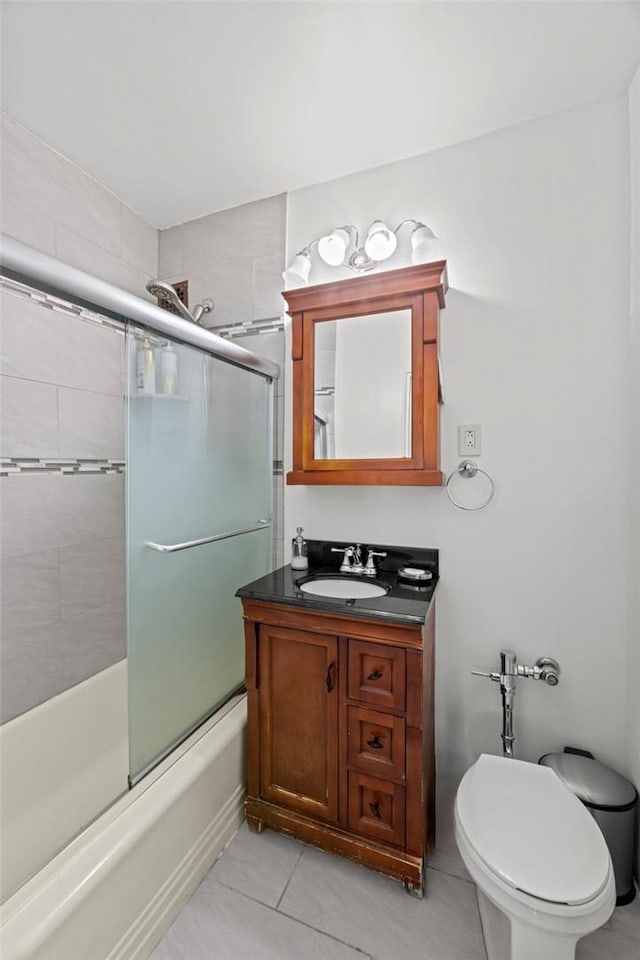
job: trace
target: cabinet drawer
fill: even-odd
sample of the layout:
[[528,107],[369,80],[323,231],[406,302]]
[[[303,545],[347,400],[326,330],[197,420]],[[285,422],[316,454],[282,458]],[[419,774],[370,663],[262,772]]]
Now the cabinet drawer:
[[349,828],[368,837],[402,847],[405,843],[405,789],[401,786],[353,771],[348,772],[348,822]]
[[406,701],[406,654],[404,649],[366,641],[350,640],[348,658],[348,698],[398,710],[404,710]]
[[359,707],[348,706],[348,764],[374,776],[393,779],[403,779],[405,775],[405,719]]

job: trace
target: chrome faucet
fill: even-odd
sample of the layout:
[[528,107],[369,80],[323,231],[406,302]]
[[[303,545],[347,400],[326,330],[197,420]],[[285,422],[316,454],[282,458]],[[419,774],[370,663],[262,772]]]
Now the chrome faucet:
[[330,552],[343,553],[343,559],[340,568],[340,572],[345,573],[352,573],[352,566],[355,547],[353,546],[349,546],[345,548],[338,548],[332,547]]
[[373,577],[377,575],[377,570],[375,564],[375,557],[387,557],[387,552],[376,551],[369,546],[366,564],[364,568],[364,575]]
[[362,562],[362,557],[361,544],[356,544],[354,550],[353,557],[353,561],[351,569],[351,572],[355,574],[360,574],[364,573],[364,566]]
[[515,652],[508,650],[500,650],[500,672],[487,670],[483,668],[476,668],[472,670],[472,674],[485,677],[500,683],[503,708],[503,727],[501,737],[503,744],[503,753],[505,757],[513,758],[513,743],[515,739],[513,731],[513,711],[517,676],[543,680],[548,686],[555,686],[559,683],[560,667],[556,660],[544,657],[538,658],[533,666],[517,664],[517,658]]
[[340,568],[340,572],[345,573],[361,574],[365,572],[365,568],[362,562],[361,545],[357,544],[342,548],[331,548],[331,552],[343,553],[343,559]]

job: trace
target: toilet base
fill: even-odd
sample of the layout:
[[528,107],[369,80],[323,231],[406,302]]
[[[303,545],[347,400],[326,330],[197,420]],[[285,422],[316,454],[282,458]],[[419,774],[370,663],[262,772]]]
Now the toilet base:
[[477,897],[488,960],[555,960],[575,960],[576,945],[579,937],[571,934],[559,935],[557,931],[551,932],[519,922],[514,922],[502,911],[476,886]]
[[512,955],[511,946],[511,924],[507,916],[494,905],[476,885],[476,893],[482,928],[488,960],[511,960]]

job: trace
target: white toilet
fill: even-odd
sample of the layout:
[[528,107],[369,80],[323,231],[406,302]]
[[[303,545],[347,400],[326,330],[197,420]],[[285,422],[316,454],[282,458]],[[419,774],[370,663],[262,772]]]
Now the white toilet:
[[461,779],[455,802],[455,836],[461,856],[476,886],[488,960],[574,960],[577,941],[606,922],[615,907],[615,882],[609,853],[600,829],[587,810],[549,767],[483,754]]

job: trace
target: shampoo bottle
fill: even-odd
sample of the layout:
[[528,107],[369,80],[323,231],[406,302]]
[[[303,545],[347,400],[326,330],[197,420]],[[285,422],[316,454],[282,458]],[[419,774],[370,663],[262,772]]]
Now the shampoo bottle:
[[292,547],[291,570],[308,570],[307,544],[302,535],[303,531],[303,527],[297,527],[297,535],[292,541]]
[[171,344],[167,344],[160,352],[159,361],[160,391],[163,395],[174,396],[177,394],[177,376],[178,370],[177,359],[177,355]]
[[142,341],[138,346],[136,357],[136,386],[138,394],[151,395],[155,394],[155,379],[154,354],[152,346],[148,336],[145,336]]

